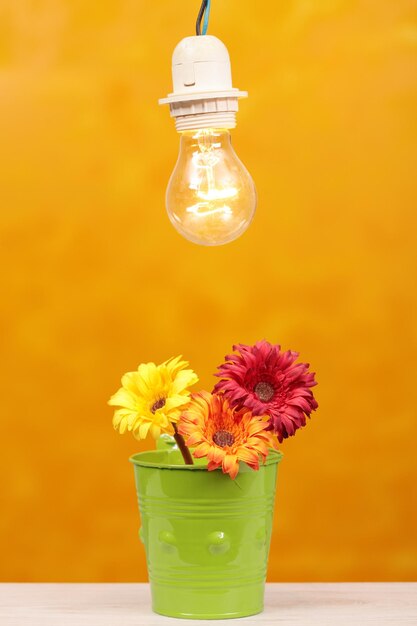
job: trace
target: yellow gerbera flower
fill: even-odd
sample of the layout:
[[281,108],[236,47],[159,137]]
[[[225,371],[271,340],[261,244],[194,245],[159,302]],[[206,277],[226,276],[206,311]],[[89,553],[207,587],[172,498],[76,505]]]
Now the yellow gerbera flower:
[[156,439],[163,433],[174,434],[174,429],[172,424],[177,422],[184,407],[188,404],[190,396],[189,387],[197,382],[198,378],[194,371],[186,368],[190,364],[179,356],[158,365],[152,362],[139,365],[138,370],[126,373],[121,380],[122,386],[109,400],[108,405],[119,407],[114,414],[113,423],[114,428],[122,434],[130,430],[137,439],[145,439],[149,432]]

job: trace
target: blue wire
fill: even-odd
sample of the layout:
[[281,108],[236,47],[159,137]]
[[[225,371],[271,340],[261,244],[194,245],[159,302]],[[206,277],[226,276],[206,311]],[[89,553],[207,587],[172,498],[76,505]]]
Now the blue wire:
[[204,19],[202,31],[202,35],[206,35],[208,28],[208,26],[210,11],[211,0],[207,0],[207,3],[204,15]]

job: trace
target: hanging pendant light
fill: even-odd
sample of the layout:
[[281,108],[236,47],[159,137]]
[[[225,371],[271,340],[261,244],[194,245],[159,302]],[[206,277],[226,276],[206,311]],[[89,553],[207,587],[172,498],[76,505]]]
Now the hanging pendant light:
[[166,208],[172,224],[183,237],[197,244],[211,246],[221,245],[235,240],[247,229],[253,218],[256,207],[256,191],[252,178],[232,147],[230,132],[236,125],[239,98],[247,96],[247,92],[240,91],[232,86],[230,58],[226,47],[218,38],[206,34],[211,0],[203,0],[197,20],[196,35],[184,38],[175,48],[172,59],[173,92],[158,102],[169,105],[171,115],[175,120],[176,129],[180,134],[180,153],[166,190]]

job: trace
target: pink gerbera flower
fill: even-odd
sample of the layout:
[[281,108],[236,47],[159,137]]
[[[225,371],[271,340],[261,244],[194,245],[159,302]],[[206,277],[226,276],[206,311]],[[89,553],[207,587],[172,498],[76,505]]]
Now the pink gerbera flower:
[[310,388],[317,384],[314,378],[315,374],[308,371],[309,365],[304,363],[294,363],[300,354],[293,351],[282,352],[279,345],[272,345],[263,339],[252,346],[240,344],[233,346],[234,353],[225,357],[225,363],[220,365],[216,374],[221,379],[214,387],[213,393],[224,393],[232,406],[238,409],[245,408],[249,409],[256,415],[268,415],[270,419],[270,427],[277,435],[280,442],[284,439],[295,434],[296,430],[306,424],[306,416],[310,417],[311,412],[319,407]]

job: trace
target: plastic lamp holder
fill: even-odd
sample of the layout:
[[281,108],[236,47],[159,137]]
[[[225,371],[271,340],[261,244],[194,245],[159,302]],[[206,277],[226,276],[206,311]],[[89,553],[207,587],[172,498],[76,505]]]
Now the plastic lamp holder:
[[231,67],[229,54],[225,45],[216,37],[210,35],[189,36],[180,41],[173,52],[172,63],[173,92],[165,98],[159,100],[159,104],[169,104],[171,117],[175,119],[176,128],[178,132],[205,128],[230,129],[236,127],[236,113],[238,109],[238,98],[247,97],[248,93],[232,87]]

